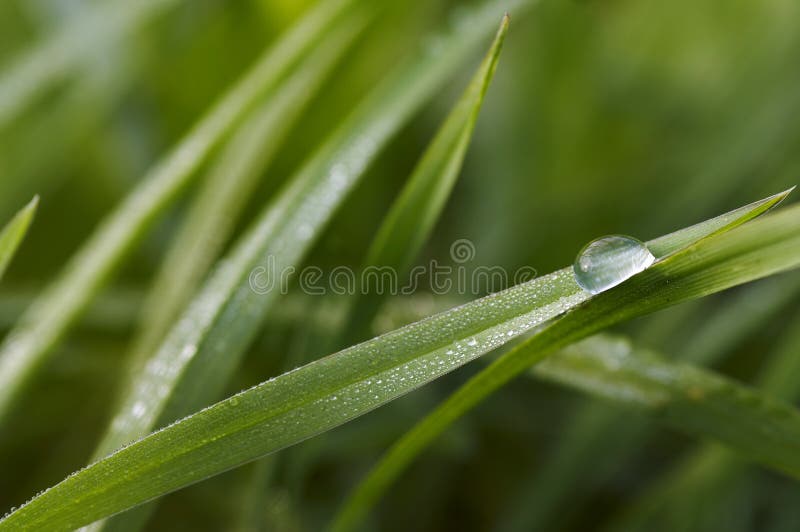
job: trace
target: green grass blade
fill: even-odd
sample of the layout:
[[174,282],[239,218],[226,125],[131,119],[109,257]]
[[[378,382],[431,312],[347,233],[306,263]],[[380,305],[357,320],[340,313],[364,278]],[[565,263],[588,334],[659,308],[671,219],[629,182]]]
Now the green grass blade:
[[0,233],[0,280],[2,278],[17,249],[24,238],[36,212],[39,200],[37,196],[14,216],[12,220],[7,223]]
[[[56,529],[77,527],[141,503],[305,439],[353,419],[456,368],[568,310],[581,307],[566,314],[524,346],[525,359],[519,359],[519,348],[489,367],[524,369],[539,355],[541,342],[548,349],[623,319],[794,265],[800,258],[794,256],[800,236],[800,210],[794,208],[713,238],[704,238],[699,225],[689,230],[695,243],[680,231],[661,241],[662,249],[674,253],[643,273],[581,305],[590,297],[578,288],[568,268],[418,322],[299,368],[227,399],[128,446],[76,473],[0,521],[0,531],[45,524]],[[785,197],[781,194],[739,212],[744,219]],[[719,231],[716,220],[708,222],[709,232]]]
[[9,67],[0,74],[0,130],[22,113],[36,98],[65,77],[97,49],[105,46],[111,41],[120,40],[177,3],[177,0],[142,0],[135,2],[120,0],[89,9],[75,20],[49,38],[29,49],[15,59]]
[[[367,254],[365,266],[391,267],[395,270],[399,278],[404,277],[422,247],[429,237],[461,170],[463,162],[485,95],[494,73],[508,26],[507,14],[497,37],[480,67],[417,164],[410,178],[379,228]],[[348,331],[343,335],[351,343],[362,339],[364,329],[368,328],[383,299],[379,293],[362,291],[355,301],[352,312],[348,318]]]
[[[795,266],[800,260],[796,247],[800,238],[800,208],[794,207],[731,231],[712,230],[710,236],[695,235],[699,240],[671,253],[648,269],[619,286],[588,299],[578,308],[553,321],[524,343],[501,357],[465,384],[396,443],[359,486],[335,521],[334,529],[347,531],[358,521],[406,466],[434,439],[458,418],[494,391],[530,366],[563,347],[621,321],[666,307],[688,299],[705,295]],[[681,241],[683,237],[678,233],[652,247],[664,252],[668,250],[669,241]],[[742,225],[735,219],[730,226]]]
[[632,347],[628,341],[600,336],[577,343],[534,367],[531,373],[548,380],[552,380],[613,402],[640,409],[672,427],[692,435],[719,441],[739,455],[761,463],[778,471],[800,478],[800,413],[791,405],[707,370],[687,364],[667,361],[646,350]]
[[273,86],[296,60],[315,42],[322,31],[333,23],[352,0],[328,0],[316,8],[257,60],[256,64],[142,180],[140,184],[112,214],[107,217],[73,258],[61,275],[42,295],[23,316],[19,325],[9,335],[0,348],[0,421],[7,415],[13,401],[30,378],[45,361],[52,349],[78,318],[82,311],[118,268],[127,254],[164,209],[173,201],[196,173],[197,169],[211,151],[252,106],[264,92]]
[[231,138],[211,169],[165,258],[161,269],[149,292],[142,311],[142,322],[139,335],[132,350],[134,363],[147,357],[156,349],[206,274],[233,230],[237,217],[299,115],[364,26],[363,20],[353,20],[328,37],[252,114]]

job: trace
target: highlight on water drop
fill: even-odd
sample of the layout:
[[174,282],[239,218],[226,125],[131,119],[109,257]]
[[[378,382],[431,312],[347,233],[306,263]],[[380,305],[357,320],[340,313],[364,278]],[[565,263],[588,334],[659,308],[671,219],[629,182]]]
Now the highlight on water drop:
[[574,272],[577,283],[585,290],[593,294],[597,294],[620,284],[631,277],[641,272],[653,264],[655,258],[644,243],[632,237],[621,235],[609,235],[594,240],[585,246],[579,253],[573,265]]

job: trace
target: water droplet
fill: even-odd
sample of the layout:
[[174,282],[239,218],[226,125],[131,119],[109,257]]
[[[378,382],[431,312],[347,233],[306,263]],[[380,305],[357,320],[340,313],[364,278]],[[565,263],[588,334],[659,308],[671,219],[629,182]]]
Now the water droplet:
[[656,259],[643,243],[631,237],[619,235],[612,235],[599,238],[586,245],[579,253],[574,263],[573,268],[577,283],[585,290],[593,294],[597,294],[617,285],[649,267]]

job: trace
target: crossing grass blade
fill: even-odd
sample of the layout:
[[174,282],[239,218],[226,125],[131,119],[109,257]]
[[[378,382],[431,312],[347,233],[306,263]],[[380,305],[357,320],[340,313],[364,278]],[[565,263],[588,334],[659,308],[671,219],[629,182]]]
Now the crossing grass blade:
[[557,348],[617,321],[706,294],[800,263],[797,251],[800,238],[800,209],[793,208],[725,233],[721,218],[734,227],[779,203],[785,193],[738,210],[738,218],[727,215],[656,240],[653,246],[669,255],[648,270],[609,291],[590,298],[580,290],[568,269],[543,277],[408,326],[311,363],[227,399],[121,449],[62,481],[0,521],[0,530],[46,525],[55,529],[74,528],[121,511],[298,442],[353,419],[436,378],[555,317],[563,315],[530,340],[489,367],[490,375],[501,368],[498,380],[491,379],[488,390],[504,381],[507,377],[525,370],[545,350]]
[[35,301],[0,347],[0,425],[7,415],[12,404],[28,381],[46,361],[47,356],[77,320],[87,305],[119,268],[125,257],[156,219],[190,182],[208,155],[264,93],[275,85],[296,61],[342,13],[353,0],[326,0],[305,17],[273,46],[269,48],[255,64],[163,159],[159,161],[126,198],[100,225],[79,251],[75,254],[58,279]]
[[[400,473],[427,445],[464,413],[511,379],[559,349],[616,323],[691,299],[705,295],[796,266],[800,260],[797,244],[800,239],[800,208],[794,207],[726,233],[723,228],[696,242],[669,252],[648,269],[619,286],[585,300],[581,305],[543,327],[530,339],[501,357],[465,384],[396,443],[357,488],[335,520],[334,530],[349,530],[354,526]],[[667,242],[648,244],[649,249],[665,253]],[[735,220],[730,225],[739,226],[743,221]]]

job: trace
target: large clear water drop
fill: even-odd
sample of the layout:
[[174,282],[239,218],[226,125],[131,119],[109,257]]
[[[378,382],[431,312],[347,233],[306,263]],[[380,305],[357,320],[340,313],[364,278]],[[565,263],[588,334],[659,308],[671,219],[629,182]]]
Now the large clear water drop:
[[634,238],[621,235],[611,235],[599,238],[586,245],[579,253],[573,265],[574,272],[577,283],[585,290],[593,294],[597,294],[617,285],[648,268],[656,260],[645,244]]

